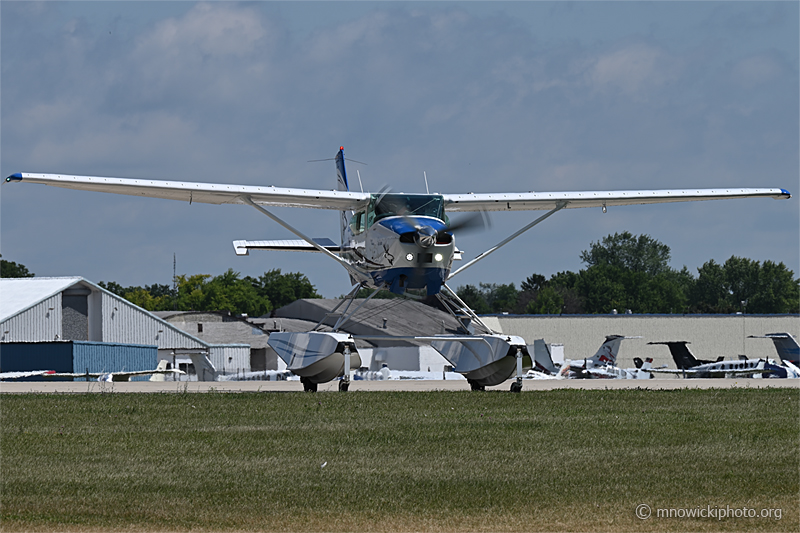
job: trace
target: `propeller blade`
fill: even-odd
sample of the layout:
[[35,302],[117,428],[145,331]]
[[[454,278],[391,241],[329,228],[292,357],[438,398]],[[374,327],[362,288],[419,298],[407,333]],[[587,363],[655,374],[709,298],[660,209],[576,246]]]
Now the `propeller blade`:
[[453,222],[443,230],[450,232],[468,230],[484,230],[491,227],[491,223],[487,211],[479,211],[463,217],[458,220]]

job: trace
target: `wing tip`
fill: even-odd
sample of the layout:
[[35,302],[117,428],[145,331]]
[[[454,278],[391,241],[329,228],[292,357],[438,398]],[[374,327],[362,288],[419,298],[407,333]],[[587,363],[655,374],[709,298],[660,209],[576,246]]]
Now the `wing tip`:
[[779,189],[781,190],[781,194],[784,199],[790,199],[792,196],[790,192],[788,190],[784,189]]
[[16,173],[9,176],[5,179],[5,182],[11,182],[22,181],[23,178],[22,173]]

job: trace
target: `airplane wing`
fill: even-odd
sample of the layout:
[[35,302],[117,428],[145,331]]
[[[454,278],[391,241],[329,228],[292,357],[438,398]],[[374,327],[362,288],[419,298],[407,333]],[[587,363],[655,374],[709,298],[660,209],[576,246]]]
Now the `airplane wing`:
[[775,188],[726,188],[724,189],[690,189],[656,190],[550,192],[461,194],[443,194],[446,212],[473,211],[501,211],[546,210],[554,209],[561,203],[566,203],[566,208],[600,207],[725,199],[748,198],[790,199],[791,195],[788,190]]
[[[245,204],[243,197],[249,197],[258,205],[344,210],[362,208],[369,200],[371,194],[362,192],[282,188],[273,186],[254,186],[189,182],[159,181],[155,180],[26,173],[16,173],[6,178],[5,182],[27,182],[73,189],[213,204]],[[727,188],[718,189],[633,190],[629,191],[600,191],[443,194],[447,211],[487,211],[550,210],[563,203],[569,208],[662,203],[706,200],[762,197],[786,200],[792,196],[787,190],[774,188]]]
[[328,190],[295,189],[270,186],[248,186],[244,185],[165,181],[104,177],[76,176],[49,174],[17,173],[5,178],[7,183],[19,182],[43,184],[63,188],[183,201],[213,204],[244,204],[243,197],[248,196],[257,204],[267,206],[276,206],[342,210],[351,209],[355,210],[367,203],[370,197],[369,193]]
[[761,373],[764,374],[773,372],[773,370],[762,368],[718,370],[720,369],[708,370],[696,370],[688,369],[684,370],[678,369],[665,369],[667,368],[655,369],[652,368],[645,370],[646,372],[657,373],[661,373],[690,376],[700,375],[714,377],[724,377],[730,375],[748,375]]
[[[173,374],[182,375],[186,373],[184,371],[177,369],[156,369],[152,370],[137,371],[121,372],[116,372],[96,374],[89,373],[90,377],[95,377],[103,381],[112,381],[116,382],[123,381],[130,381],[130,377],[140,376]],[[85,377],[86,373],[82,374],[79,374],[75,377]]]
[[28,377],[49,376],[56,374],[55,371],[49,370],[43,370],[41,371],[18,371],[0,372],[0,380],[9,379],[15,379]]

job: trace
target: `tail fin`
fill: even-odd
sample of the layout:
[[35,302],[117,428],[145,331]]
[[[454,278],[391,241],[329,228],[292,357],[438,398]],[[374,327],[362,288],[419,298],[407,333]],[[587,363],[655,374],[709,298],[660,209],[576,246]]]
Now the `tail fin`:
[[344,158],[343,151],[343,147],[341,147],[335,158],[336,167],[337,171],[337,190],[342,191],[349,191],[349,186],[347,180],[345,168]]
[[768,338],[772,340],[775,346],[777,352],[781,360],[785,362],[787,361],[796,366],[800,366],[800,346],[795,338],[790,333],[770,333],[763,336],[749,336],[749,338]]
[[630,337],[618,335],[609,335],[595,354],[595,355],[587,360],[590,361],[595,365],[616,365],[616,360],[621,342],[624,339],[640,338],[642,337]]
[[[337,190],[342,191],[349,191],[349,187],[345,167],[345,160],[343,152],[343,147],[341,147],[335,158],[335,161],[337,173]],[[346,231],[350,222],[350,221],[354,214],[353,210],[343,210],[340,214],[341,245],[343,249],[346,244]]]
[[217,371],[206,354],[194,352],[189,354],[192,360],[192,361],[198,381],[217,381]]
[[[150,376],[149,381],[157,382],[161,382],[165,381],[165,374],[154,374]],[[159,361],[156,370],[162,371],[167,370],[168,361],[163,359]]]
[[688,369],[699,365],[702,363],[696,359],[687,347],[688,341],[665,341],[661,342],[649,342],[650,345],[660,344],[667,345],[678,369]]
[[535,339],[533,345],[528,345],[529,353],[534,353],[534,369],[538,371],[550,374],[556,374],[558,371],[553,363],[551,355],[547,345],[543,339]]

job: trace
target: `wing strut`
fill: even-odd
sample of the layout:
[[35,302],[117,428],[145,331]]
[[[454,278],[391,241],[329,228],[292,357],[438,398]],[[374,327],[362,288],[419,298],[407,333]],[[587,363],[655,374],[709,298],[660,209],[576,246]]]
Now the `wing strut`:
[[549,211],[529,224],[491,248],[480,254],[475,258],[467,263],[457,270],[449,275],[447,279],[448,281],[456,275],[506,244],[520,235],[546,219],[556,212],[566,207],[569,202],[561,201],[557,203],[555,208]]
[[476,323],[485,329],[488,334],[498,334],[484,323],[471,308],[458,297],[455,291],[445,284],[441,285],[445,291],[440,291],[436,296],[449,313],[457,320],[463,330],[470,334],[471,333],[463,321],[464,316],[458,313],[465,313],[471,321]]
[[370,279],[368,275],[347,261],[328,250],[287,223],[263,207],[255,203],[249,195],[241,195],[243,202],[255,208],[288,230],[296,235],[319,251],[327,255],[337,261],[357,279],[362,280],[366,280]]

